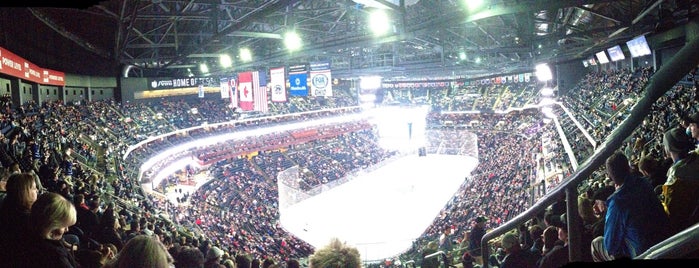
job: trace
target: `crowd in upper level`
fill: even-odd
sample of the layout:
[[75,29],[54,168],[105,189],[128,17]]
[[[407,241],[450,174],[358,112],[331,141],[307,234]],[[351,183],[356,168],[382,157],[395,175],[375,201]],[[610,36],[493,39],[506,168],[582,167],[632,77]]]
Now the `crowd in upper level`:
[[[3,168],[2,185],[6,193],[0,208],[0,225],[2,229],[1,258],[8,263],[21,263],[26,256],[11,253],[10,247],[25,247],[30,253],[40,245],[70,266],[100,267],[121,261],[118,254],[136,243],[154,243],[167,250],[177,267],[192,258],[213,264],[256,262],[291,262],[314,253],[312,247],[279,227],[276,174],[295,164],[309,171],[300,176],[304,190],[334,181],[391,157],[392,153],[376,147],[374,133],[363,124],[322,127],[305,132],[263,135],[251,142],[232,143],[230,148],[198,148],[196,155],[203,163],[212,164],[212,181],[188,198],[189,206],[182,207],[145,195],[138,180],[139,165],[146,159],[164,148],[218,133],[351,114],[358,110],[331,111],[285,117],[257,118],[157,139],[133,150],[130,157],[121,159],[131,146],[152,137],[191,127],[235,120],[237,114],[223,101],[208,100],[164,102],[153,104],[120,104],[110,101],[90,102],[78,105],[66,105],[59,102],[27,103],[13,108],[7,96],[0,99],[4,112],[0,119],[1,135],[0,162]],[[478,259],[480,229],[494,228],[518,215],[531,204],[533,187],[538,183],[542,150],[540,134],[548,122],[536,111],[515,112],[503,115],[443,113],[437,111],[479,110],[501,110],[532,101],[528,83],[465,88],[432,96],[433,112],[426,117],[430,128],[467,130],[477,134],[479,165],[405,256],[421,256],[433,249],[432,242],[448,252],[450,261],[471,260],[464,264],[488,262],[506,266],[508,256],[525,249],[533,252],[534,266],[553,267],[562,263],[561,256],[567,245],[567,231],[560,203],[516,230],[516,241],[508,235],[491,245],[496,253],[490,260]],[[619,249],[620,233],[604,228],[605,209],[615,211],[620,190],[610,192],[610,187],[624,185],[626,177],[647,178],[642,180],[628,179],[628,184],[637,183],[639,191],[650,189],[651,198],[643,201],[660,209],[667,217],[664,238],[694,223],[695,184],[691,179],[696,157],[695,144],[699,134],[697,110],[692,104],[697,98],[695,84],[677,84],[655,103],[647,118],[620,149],[628,160],[628,170],[613,164],[624,160],[618,155],[580,185],[580,215],[585,221],[584,236],[595,250],[585,255],[586,260],[606,260],[623,256],[634,257],[652,242],[631,243]],[[600,145],[629,113],[652,74],[652,68],[591,72],[563,98],[563,103],[585,130],[570,122],[561,120],[577,161],[585,161],[592,152],[583,131],[588,132]],[[287,104],[273,103],[271,110],[278,114],[351,106],[356,103],[345,95],[335,98],[293,99]],[[39,230],[36,224],[43,219],[40,209],[59,210],[66,215],[55,225]],[[447,140],[459,140],[466,136],[453,132],[439,132]],[[557,142],[552,147],[566,167],[571,168]],[[659,237],[649,238],[640,233],[631,238],[657,242]],[[443,153],[458,154],[468,151],[451,148]],[[301,138],[309,138],[309,143],[288,145]],[[569,116],[563,108],[555,111],[561,118]],[[444,140],[432,139],[433,146],[440,147]],[[471,90],[481,95],[480,99],[469,98]],[[252,158],[240,157],[247,152],[257,152]],[[20,235],[33,238],[23,242]],[[60,205],[66,199],[71,205]]]

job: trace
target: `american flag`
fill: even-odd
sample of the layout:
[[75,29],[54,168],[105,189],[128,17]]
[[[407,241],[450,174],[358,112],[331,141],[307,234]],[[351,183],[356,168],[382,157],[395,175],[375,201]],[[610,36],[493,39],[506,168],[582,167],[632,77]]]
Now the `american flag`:
[[268,102],[266,82],[266,75],[260,75],[260,72],[254,71],[252,74],[253,91],[254,103],[254,110],[259,111],[264,113],[268,112]]

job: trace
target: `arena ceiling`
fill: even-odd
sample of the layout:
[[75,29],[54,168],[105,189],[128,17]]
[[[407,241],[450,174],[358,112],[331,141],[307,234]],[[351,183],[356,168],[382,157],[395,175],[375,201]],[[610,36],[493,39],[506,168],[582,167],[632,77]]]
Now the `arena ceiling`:
[[[0,8],[2,37],[0,45],[42,67],[73,73],[91,75],[121,76],[125,66],[134,66],[128,70],[128,76],[202,76],[198,66],[206,62],[210,68],[209,75],[222,75],[239,71],[291,65],[316,61],[331,61],[333,77],[348,78],[370,74],[397,79],[459,76],[470,77],[528,71],[537,63],[577,60],[615,44],[619,44],[636,36],[656,31],[669,21],[675,23],[696,12],[698,0],[482,0],[483,6],[473,9],[462,0],[221,0],[107,0],[85,8],[32,7],[24,8]],[[369,30],[368,16],[381,5],[389,15],[392,28],[388,35],[377,37]],[[294,28],[304,41],[301,50],[290,53],[284,46],[284,33]],[[219,67],[218,57],[222,52],[233,56],[233,67],[226,69]],[[238,57],[240,48],[250,48],[254,61],[242,62]]]

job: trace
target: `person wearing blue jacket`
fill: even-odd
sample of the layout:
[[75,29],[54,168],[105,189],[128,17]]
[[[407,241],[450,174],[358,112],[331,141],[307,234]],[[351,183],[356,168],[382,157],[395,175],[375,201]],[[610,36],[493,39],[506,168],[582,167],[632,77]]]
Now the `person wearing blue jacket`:
[[608,176],[614,182],[616,190],[607,200],[607,211],[605,218],[604,236],[596,238],[592,244],[593,258],[597,261],[605,261],[623,258],[633,258],[641,254],[654,245],[670,236],[670,227],[668,215],[666,214],[660,201],[653,191],[652,187],[646,180],[631,173],[628,158],[620,152],[616,152],[606,160],[606,167]]

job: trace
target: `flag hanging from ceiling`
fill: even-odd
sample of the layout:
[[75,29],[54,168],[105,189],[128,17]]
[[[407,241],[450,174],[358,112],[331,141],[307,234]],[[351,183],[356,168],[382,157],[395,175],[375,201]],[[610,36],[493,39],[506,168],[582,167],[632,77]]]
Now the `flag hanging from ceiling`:
[[226,99],[230,98],[230,91],[228,78],[220,78],[220,89],[221,99]]
[[294,66],[289,66],[289,90],[290,96],[308,96],[307,77],[307,69],[306,65],[298,65]]
[[236,84],[236,79],[234,78],[230,78],[228,81],[228,86],[230,93],[229,92],[230,97],[230,101],[232,109],[233,108],[237,108],[238,106]]
[[250,111],[254,109],[253,89],[252,80],[253,82],[252,76],[252,72],[244,72],[238,74],[238,86],[239,106],[242,110],[246,111]]
[[330,62],[316,62],[310,64],[311,88],[311,94],[314,96],[332,96],[331,73]]
[[254,71],[252,74],[253,91],[254,103],[254,110],[259,111],[265,113],[268,111],[267,90],[266,83],[266,72],[262,72]]
[[268,87],[271,89],[271,98],[272,102],[285,102],[287,101],[285,85],[284,80],[285,82],[285,68],[283,67],[276,68],[270,69],[270,83]]

